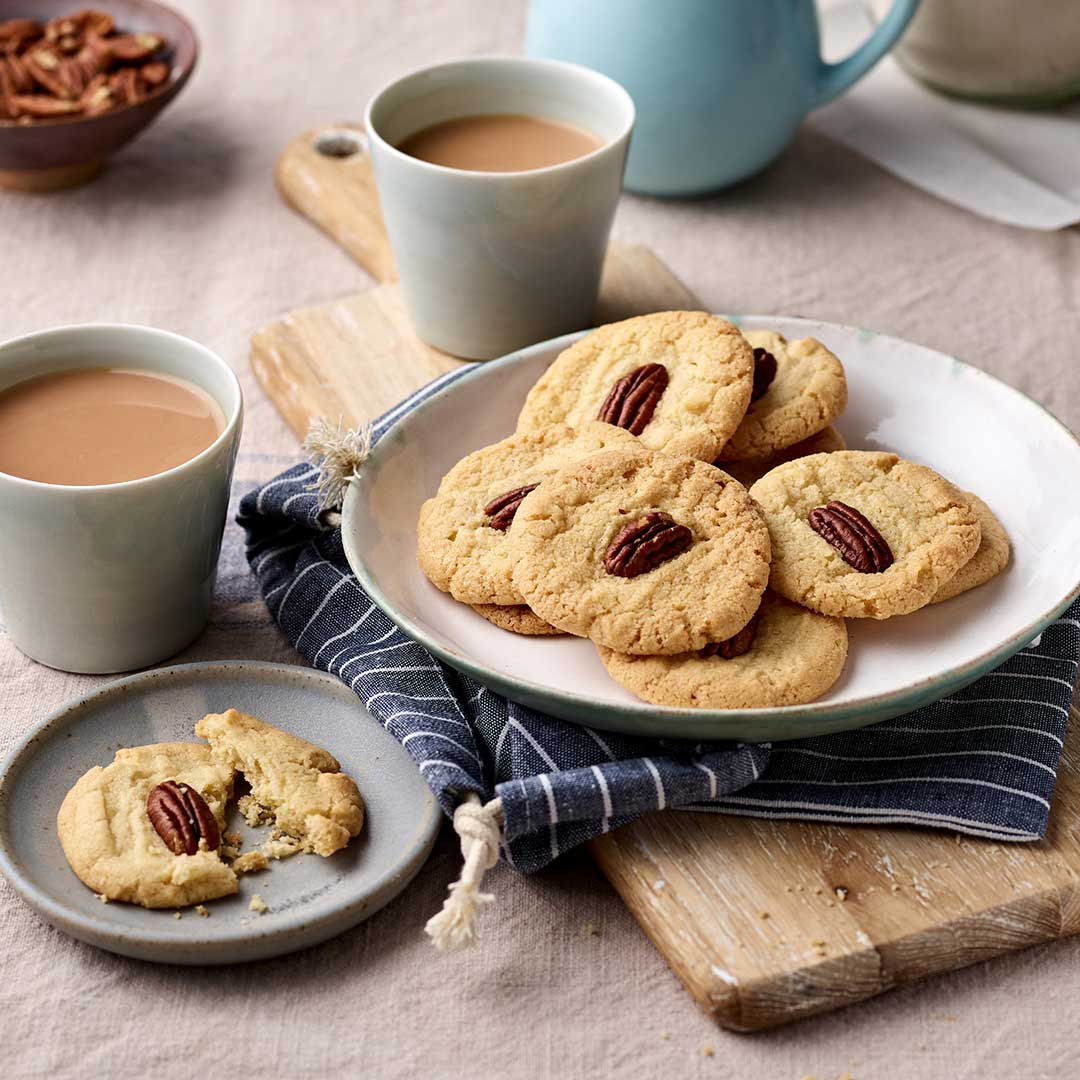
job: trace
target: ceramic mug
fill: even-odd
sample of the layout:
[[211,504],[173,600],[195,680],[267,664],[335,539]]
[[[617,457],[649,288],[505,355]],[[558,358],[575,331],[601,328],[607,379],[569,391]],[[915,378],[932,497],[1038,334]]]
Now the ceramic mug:
[[[925,0],[897,48],[896,57],[908,72],[931,87],[953,95],[1017,106],[1043,107],[1080,96],[1080,11],[1075,0]],[[888,0],[873,0],[872,7],[878,18],[887,15]]]
[[52,485],[0,473],[0,610],[14,644],[32,658],[51,667],[78,673],[111,673],[149,666],[179,652],[201,632],[207,622],[242,420],[242,394],[236,375],[223,360],[201,345],[173,333],[129,324],[75,325],[33,334],[0,345],[0,390],[37,376],[107,363],[184,377],[214,397],[226,419],[223,431],[207,449],[189,461],[159,474],[125,482],[90,486]]
[[[628,94],[610,78],[572,64],[516,57],[487,57],[450,62],[423,69],[392,82],[373,97],[366,114],[366,130],[382,211],[413,327],[423,340],[459,358],[486,359],[592,324],[604,255],[621,186],[635,110]],[[396,149],[407,137],[431,125],[456,118],[491,113],[529,114],[574,124],[599,136],[603,145],[582,157],[549,167],[519,172],[479,172],[459,170],[418,160]]]
[[634,0],[531,0],[525,45],[529,55],[558,58],[589,66],[614,78],[631,92],[637,111],[637,126],[627,168],[626,187],[635,192],[667,196],[695,195],[730,186],[760,171],[784,149],[807,112],[834,98],[865,74],[891,48],[916,10],[919,0],[894,0],[886,17],[862,46],[839,64],[827,64],[820,58],[818,22],[813,0]]

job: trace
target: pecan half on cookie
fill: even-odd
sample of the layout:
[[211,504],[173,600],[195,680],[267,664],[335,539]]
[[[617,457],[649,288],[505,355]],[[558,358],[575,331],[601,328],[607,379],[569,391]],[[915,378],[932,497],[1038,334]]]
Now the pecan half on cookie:
[[168,779],[152,789],[147,798],[147,813],[155,830],[174,855],[194,855],[199,849],[201,841],[205,841],[207,850],[216,850],[220,844],[220,832],[214,816],[198,791],[187,785]]
[[625,429],[639,436],[652,418],[657,405],[669,382],[668,372],[663,365],[655,363],[641,366],[616,382],[601,408],[598,419]]
[[604,557],[604,566],[608,573],[622,577],[635,577],[651,570],[686,550],[694,542],[691,530],[675,521],[668,513],[653,511],[638,519],[623,526],[614,536],[607,548]]
[[894,563],[894,558],[889,545],[873,525],[857,510],[840,501],[834,500],[809,512],[808,519],[811,528],[838,550],[846,562],[855,569],[865,573],[881,573]]

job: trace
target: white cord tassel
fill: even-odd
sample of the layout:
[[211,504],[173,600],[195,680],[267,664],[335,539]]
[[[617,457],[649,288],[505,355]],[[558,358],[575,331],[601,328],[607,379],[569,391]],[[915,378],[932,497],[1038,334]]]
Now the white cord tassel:
[[459,879],[449,886],[449,894],[440,912],[428,920],[425,930],[439,950],[450,951],[470,946],[477,936],[476,927],[480,907],[494,901],[493,895],[479,892],[484,874],[498,862],[501,834],[502,814],[501,799],[495,799],[483,805],[478,794],[469,791],[454,812],[453,825],[460,838],[464,863]]
[[347,429],[343,419],[339,418],[336,427],[321,417],[314,420],[302,446],[312,464],[319,468],[319,475],[314,487],[318,494],[320,511],[337,510],[341,508],[348,482],[357,477],[360,467],[369,454],[372,440],[372,425],[366,423],[355,429]]

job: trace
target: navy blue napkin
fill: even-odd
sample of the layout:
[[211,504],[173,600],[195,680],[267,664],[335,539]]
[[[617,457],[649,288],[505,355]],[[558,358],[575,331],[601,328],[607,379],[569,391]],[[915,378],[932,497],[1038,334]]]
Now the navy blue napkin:
[[[369,710],[410,753],[447,815],[468,791],[502,803],[502,856],[523,872],[535,871],[569,848],[646,813],[665,808],[702,809],[759,816],[860,824],[900,823],[947,828],[1000,840],[1029,841],[1044,836],[1080,653],[1080,601],[1010,661],[962,691],[910,714],[860,730],[768,746],[627,738],[565,722],[509,701],[442,663],[402,632],[366,595],[347,566],[339,530],[324,523],[313,488],[318,470],[299,464],[243,498],[238,519],[246,532],[248,559],[267,607],[287,638],[309,662],[348,683]],[[376,441],[402,415],[470,369],[462,368],[441,377],[380,418],[372,432]]]

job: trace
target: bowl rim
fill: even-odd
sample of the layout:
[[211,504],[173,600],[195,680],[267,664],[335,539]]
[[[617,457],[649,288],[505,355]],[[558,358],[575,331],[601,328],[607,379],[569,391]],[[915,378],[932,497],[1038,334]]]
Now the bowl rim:
[[[785,735],[764,734],[758,738],[738,736],[742,741],[777,741],[857,727],[906,712],[958,690],[1009,659],[1056,621],[1080,594],[1080,573],[1062,598],[1003,641],[961,665],[904,686],[843,703],[819,701],[798,705],[723,710],[660,706],[641,701],[617,703],[508,675],[446,647],[396,606],[379,586],[354,538],[355,522],[363,519],[358,506],[357,482],[349,483],[342,508],[342,540],[347,561],[366,593],[403,631],[445,663],[511,698],[524,693],[535,701],[549,700],[580,714],[579,722],[626,733],[643,734],[641,728],[618,724],[617,716],[629,716],[650,725],[678,723],[679,731],[669,728],[654,733],[674,737],[715,739],[717,726],[738,726],[782,717],[785,722],[819,721],[817,728]],[[533,345],[492,361],[476,363],[399,418],[373,444],[362,471],[377,470],[393,441],[390,436],[401,432],[437,402],[456,392],[458,385],[531,358],[539,353],[563,348],[587,334],[587,329]],[[987,380],[1035,406],[1080,449],[1080,438],[1045,406],[1027,394],[979,368],[927,346],[891,335],[872,332],[874,337],[896,346],[918,349],[964,369],[968,375]],[[724,315],[740,326],[745,322],[799,322],[812,337],[814,329],[838,330],[857,335],[869,332],[864,328],[798,316],[746,314]],[[849,722],[865,716],[863,724]]]
[[[179,72],[138,102],[134,102],[90,116],[84,115],[39,118],[30,123],[25,123],[20,119],[0,118],[0,130],[41,130],[45,128],[66,127],[82,124],[89,125],[106,118],[118,116],[131,110],[140,108],[179,91],[195,69],[200,55],[200,40],[192,22],[183,14],[172,7],[157,0],[126,0],[136,6],[151,10],[162,11],[173,17],[186,28],[192,39],[192,54],[190,60]],[[102,0],[103,5],[107,9],[109,0]]]

